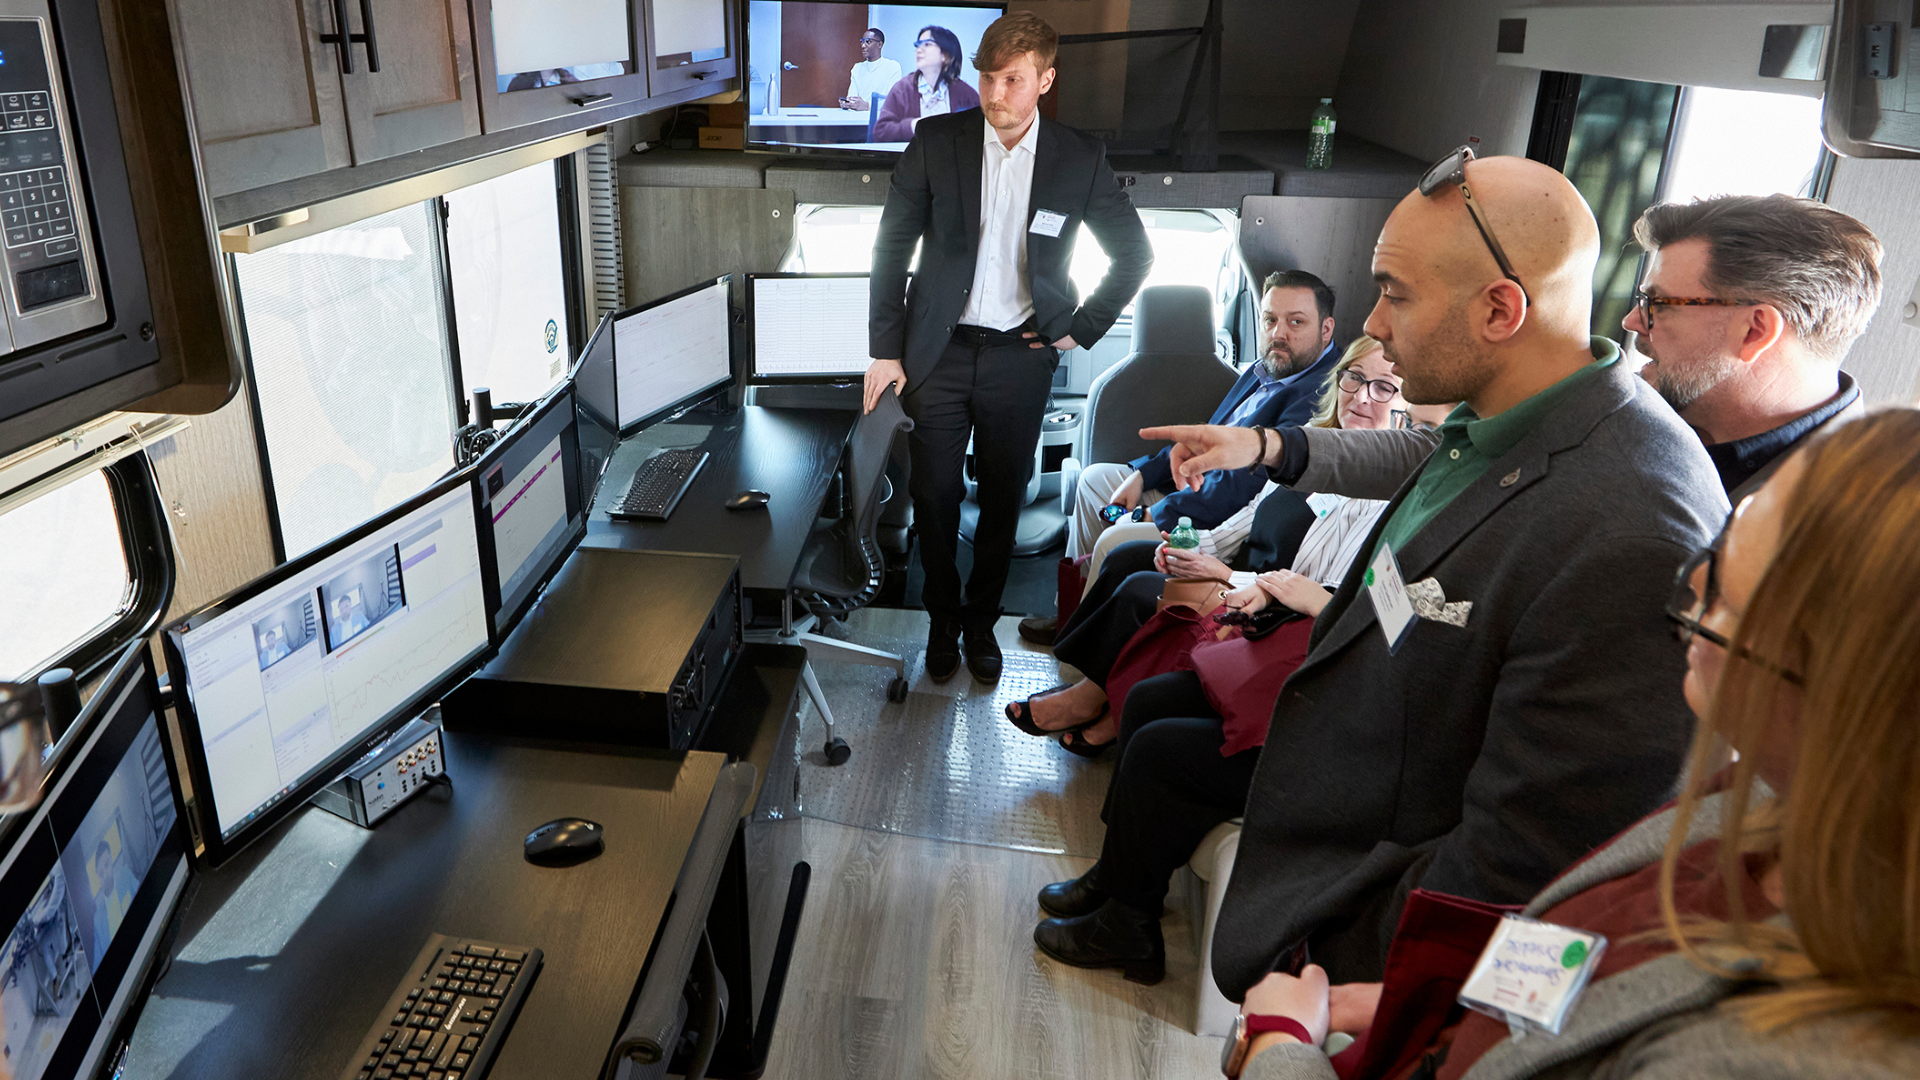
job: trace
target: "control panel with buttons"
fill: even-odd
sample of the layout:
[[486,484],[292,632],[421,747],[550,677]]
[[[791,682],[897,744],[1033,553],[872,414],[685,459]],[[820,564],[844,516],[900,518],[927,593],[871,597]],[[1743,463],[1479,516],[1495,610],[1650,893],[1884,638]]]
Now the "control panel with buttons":
[[446,783],[442,730],[435,709],[424,716],[412,720],[391,738],[346,771],[340,778],[314,796],[313,803],[357,824],[370,827],[423,789],[435,783]]

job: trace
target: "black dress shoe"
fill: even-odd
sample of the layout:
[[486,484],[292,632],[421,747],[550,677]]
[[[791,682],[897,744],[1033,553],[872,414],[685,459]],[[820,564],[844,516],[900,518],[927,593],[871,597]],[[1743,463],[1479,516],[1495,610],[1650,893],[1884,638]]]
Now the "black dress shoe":
[[935,682],[945,682],[957,672],[960,661],[960,629],[958,623],[936,619],[930,631],[924,656],[926,672]]
[[982,629],[967,628],[962,632],[962,639],[967,667],[976,680],[990,683],[999,680],[1002,670],[1002,655],[990,624]]
[[1042,888],[1038,895],[1039,906],[1050,915],[1060,918],[1072,918],[1092,914],[1108,899],[1108,895],[1091,885],[1089,879],[1093,876],[1091,870],[1086,874],[1073,880],[1051,884]]
[[1024,640],[1037,645],[1050,646],[1054,644],[1058,629],[1058,619],[1054,616],[1037,616],[1020,620],[1018,627],[1019,636]]
[[1165,975],[1165,948],[1158,920],[1115,899],[1107,899],[1093,914],[1072,918],[1050,918],[1040,923],[1033,934],[1037,945],[1047,955],[1063,963],[1082,968],[1121,967],[1125,979],[1150,986],[1159,982]]

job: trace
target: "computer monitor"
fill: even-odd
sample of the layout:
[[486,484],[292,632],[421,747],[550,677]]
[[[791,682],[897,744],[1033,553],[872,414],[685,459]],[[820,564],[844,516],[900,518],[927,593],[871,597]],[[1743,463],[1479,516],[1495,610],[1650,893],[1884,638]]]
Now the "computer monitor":
[[583,503],[589,507],[593,505],[605,470],[619,444],[618,404],[614,347],[613,314],[603,317],[575,362],[570,375],[575,405]]
[[715,279],[619,313],[614,320],[614,352],[621,432],[632,433],[732,382],[731,347],[730,274]]
[[751,350],[750,379],[755,382],[859,382],[870,362],[868,333],[869,275],[861,273],[824,274],[757,274],[747,276]]
[[42,803],[12,833],[0,859],[0,926],[8,933],[0,951],[0,1054],[15,1080],[93,1076],[125,1038],[130,1006],[138,1000],[190,872],[189,843],[149,648],[142,642],[129,648],[94,694],[73,728],[80,734],[71,751],[48,778]]
[[[946,97],[954,113],[977,104],[980,77],[972,62],[986,27],[1006,11],[1006,4],[922,3],[852,4],[814,0],[748,0],[746,15],[747,57],[752,71],[774,75],[748,85],[747,142],[750,148],[863,157],[893,157],[904,149],[912,134],[904,100],[920,101],[916,45],[924,28],[952,64]],[[887,97],[904,82],[906,86],[890,108]],[[870,47],[864,39],[883,38]]]
[[185,759],[197,798],[206,861],[215,866],[288,815],[353,762],[462,679],[490,649],[475,477],[469,469],[442,480],[421,494],[167,627],[164,639]]
[[540,402],[474,464],[482,503],[482,549],[493,569],[486,586],[494,641],[504,641],[539,591],[586,532],[588,504],[583,500],[574,393],[565,387]]

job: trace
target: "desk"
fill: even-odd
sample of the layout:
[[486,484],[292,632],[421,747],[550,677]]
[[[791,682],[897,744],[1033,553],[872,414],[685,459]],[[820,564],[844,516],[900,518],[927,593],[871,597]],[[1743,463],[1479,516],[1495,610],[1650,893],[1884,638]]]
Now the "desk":
[[[449,732],[444,741],[455,791],[432,788],[368,831],[310,807],[217,870],[196,874],[197,890],[184,903],[172,967],[157,984],[133,1035],[127,1075],[185,1080],[256,1078],[336,1080],[431,932],[542,948],[545,960],[488,1079],[591,1080],[598,1075],[620,1028],[683,862],[726,765],[719,753],[589,752]],[[520,854],[523,835],[541,823],[573,814],[605,824],[607,853],[574,868],[532,867]]]
[[[776,609],[790,584],[857,415],[852,411],[744,406],[728,416],[698,413],[647,429],[624,441],[608,465],[582,546],[734,555],[739,558],[742,588]],[[663,448],[698,446],[711,456],[667,522],[612,521],[605,509],[622,496],[641,462]],[[772,497],[765,511],[729,511],[721,504],[733,494],[748,488],[768,491]]]

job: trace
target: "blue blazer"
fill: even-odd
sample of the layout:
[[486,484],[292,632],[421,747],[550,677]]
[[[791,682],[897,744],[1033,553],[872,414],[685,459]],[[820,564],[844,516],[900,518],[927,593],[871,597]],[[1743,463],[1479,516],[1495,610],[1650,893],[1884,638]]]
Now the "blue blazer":
[[[1129,463],[1142,474],[1145,488],[1170,494],[1152,507],[1152,518],[1163,531],[1170,531],[1182,516],[1191,518],[1196,529],[1212,529],[1254,500],[1266,481],[1265,469],[1220,470],[1209,473],[1200,491],[1176,490],[1171,471],[1169,446]],[[1302,425],[1311,419],[1323,392],[1326,379],[1344,350],[1338,342],[1331,343],[1314,364],[1242,421],[1241,426],[1281,427]],[[1220,426],[1260,385],[1255,364],[1248,365],[1207,423]]]

